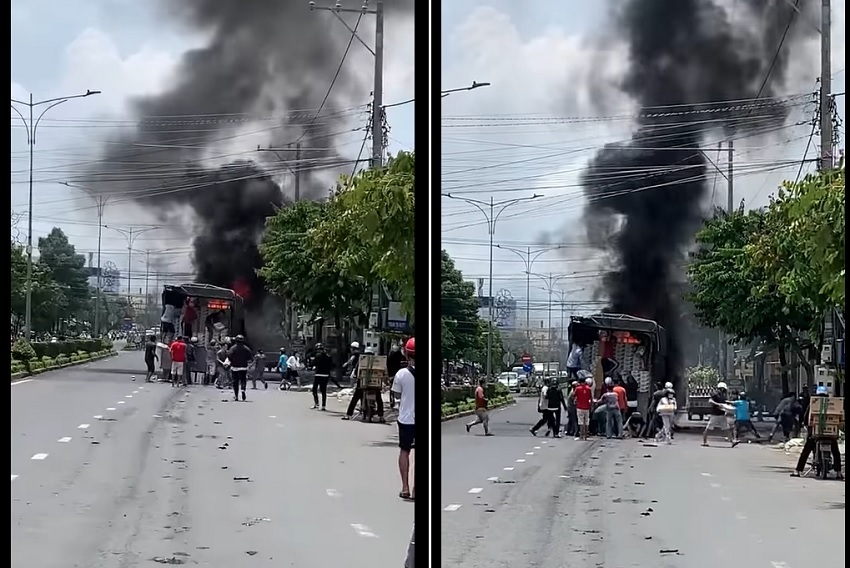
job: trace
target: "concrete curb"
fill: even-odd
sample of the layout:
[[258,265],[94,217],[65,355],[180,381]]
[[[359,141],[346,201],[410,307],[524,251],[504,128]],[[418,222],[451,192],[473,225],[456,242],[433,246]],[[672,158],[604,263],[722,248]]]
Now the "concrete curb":
[[[447,416],[441,417],[441,422],[444,422],[468,416],[475,414],[475,410],[469,410],[471,411],[466,411]],[[516,404],[516,399],[512,399],[508,401],[490,408],[488,410],[493,410]]]
[[58,370],[73,366],[76,366],[95,361],[100,360],[116,355],[119,353],[113,350],[107,353],[79,361],[71,362],[42,369],[32,372],[22,371],[24,372],[15,373],[11,375],[11,381],[13,381],[33,376],[47,372]]

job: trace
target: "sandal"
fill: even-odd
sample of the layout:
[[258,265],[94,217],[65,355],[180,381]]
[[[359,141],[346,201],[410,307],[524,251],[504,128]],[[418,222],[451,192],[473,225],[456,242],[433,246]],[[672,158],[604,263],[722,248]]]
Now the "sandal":
[[401,492],[399,493],[399,497],[403,500],[409,501],[413,501],[414,500],[412,495],[408,492]]

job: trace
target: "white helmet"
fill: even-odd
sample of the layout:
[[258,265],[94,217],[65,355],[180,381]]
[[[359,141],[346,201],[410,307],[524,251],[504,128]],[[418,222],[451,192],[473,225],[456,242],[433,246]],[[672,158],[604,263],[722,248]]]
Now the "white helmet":
[[717,389],[720,390],[727,390],[727,384],[724,382],[722,381],[717,384]]
[[609,386],[613,384],[613,379],[610,377],[606,377],[604,380],[604,384],[607,386]]
[[672,382],[667,382],[664,384],[664,388],[670,390],[668,389],[673,389],[673,385]]
[[588,377],[588,378],[585,379],[585,383],[589,386],[592,386],[593,384],[593,379]]
[[353,341],[350,345],[351,348],[354,349],[359,349],[360,347],[360,346],[359,342],[355,341]]

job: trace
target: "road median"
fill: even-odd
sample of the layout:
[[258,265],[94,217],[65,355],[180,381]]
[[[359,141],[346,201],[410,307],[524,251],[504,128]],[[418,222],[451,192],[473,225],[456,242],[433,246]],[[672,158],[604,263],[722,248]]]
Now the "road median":
[[56,359],[46,358],[33,362],[30,369],[15,370],[14,364],[11,376],[11,381],[17,380],[30,377],[47,372],[58,370],[91,362],[103,359],[118,354],[113,349],[109,349],[98,352],[74,355],[66,358],[60,357]]
[[[475,409],[474,408],[469,408],[449,414],[445,414],[441,416],[441,422],[457,419],[475,414]],[[504,398],[498,399],[489,406],[488,410],[494,410],[498,408],[502,408],[516,403],[515,399],[511,396],[509,396]]]

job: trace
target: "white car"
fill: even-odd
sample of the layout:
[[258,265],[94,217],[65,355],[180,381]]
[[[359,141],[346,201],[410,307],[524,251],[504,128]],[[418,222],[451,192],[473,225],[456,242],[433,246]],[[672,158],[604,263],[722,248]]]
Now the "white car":
[[504,372],[499,375],[497,380],[508,388],[509,391],[519,392],[519,385],[519,374],[515,372]]

